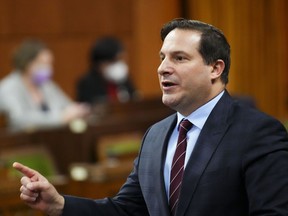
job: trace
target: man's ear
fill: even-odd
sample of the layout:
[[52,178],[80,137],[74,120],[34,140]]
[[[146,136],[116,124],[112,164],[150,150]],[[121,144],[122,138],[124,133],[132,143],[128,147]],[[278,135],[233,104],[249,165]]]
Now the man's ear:
[[216,63],[215,61],[212,66],[213,68],[211,73],[211,77],[213,81],[214,80],[220,77],[223,71],[224,71],[225,65],[224,61],[220,59],[218,59],[217,61],[216,59]]

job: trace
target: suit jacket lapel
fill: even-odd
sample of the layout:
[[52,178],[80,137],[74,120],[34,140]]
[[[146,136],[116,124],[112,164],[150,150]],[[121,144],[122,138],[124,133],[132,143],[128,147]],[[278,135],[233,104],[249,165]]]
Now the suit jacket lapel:
[[230,124],[228,119],[229,113],[231,110],[231,104],[232,100],[226,92],[212,111],[205,124],[199,136],[193,151],[186,167],[185,170],[183,179],[181,192],[179,200],[177,216],[184,215],[187,208],[193,196],[195,190],[200,179],[216,149]]
[[155,206],[157,204],[158,211],[157,209],[158,214],[163,215],[169,215],[169,208],[167,200],[167,196],[165,188],[164,177],[163,172],[166,155],[168,141],[177,121],[177,117],[175,113],[162,121],[154,129],[152,126],[151,130],[156,130],[154,131],[149,131],[149,134],[154,134],[151,136],[147,136],[145,142],[149,143],[153,143],[153,150],[152,148],[153,153],[151,153],[151,145],[147,146],[149,150],[151,158],[149,160],[150,167],[152,166],[155,173],[153,179],[149,179],[151,185],[151,180],[153,181],[152,185],[156,185],[155,192],[156,197],[154,198],[157,200],[153,200],[153,197],[151,197],[151,194],[145,194],[145,196],[149,202],[155,202],[151,205]]
[[159,141],[162,140],[162,147],[160,148],[161,154],[161,162],[160,166],[161,166],[160,172],[161,190],[161,201],[165,206],[165,208],[167,211],[168,215],[170,211],[169,208],[166,190],[165,188],[164,175],[164,167],[166,156],[168,144],[171,134],[177,122],[177,116],[176,114],[172,116],[170,122],[167,126],[167,128],[166,129],[165,127],[161,134],[159,134]]

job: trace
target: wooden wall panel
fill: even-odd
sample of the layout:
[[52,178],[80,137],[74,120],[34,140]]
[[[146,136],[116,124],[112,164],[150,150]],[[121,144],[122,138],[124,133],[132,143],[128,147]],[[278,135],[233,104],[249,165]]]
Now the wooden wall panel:
[[1,40],[0,41],[0,78],[2,78],[11,71],[12,67],[11,66],[11,58],[14,51],[18,43],[19,44],[21,41],[21,39],[3,39]]
[[88,62],[87,59],[87,49],[88,51],[92,42],[86,38],[67,38],[55,41],[50,44],[51,49],[54,51],[55,59],[54,65],[55,67],[54,79],[57,80],[57,83],[60,84],[62,89],[68,94],[74,97],[75,93],[75,86],[77,81],[83,74],[87,69]]
[[69,35],[78,34],[85,34],[96,33],[100,34],[107,33],[119,35],[120,34],[126,33],[130,34],[132,29],[131,23],[133,19],[132,14],[132,7],[135,1],[127,0],[107,0],[103,1],[87,0],[82,0],[80,4],[78,0],[63,0],[62,2],[63,13],[62,13],[64,21],[63,26],[63,30],[65,34],[71,34]]
[[0,34],[2,34],[3,35],[6,31],[8,24],[7,17],[8,19],[7,10],[8,12],[7,7],[6,1],[2,0],[0,2]]
[[157,73],[157,69],[160,62],[159,53],[162,43],[160,39],[160,30],[163,24],[167,22],[176,17],[180,17],[180,4],[178,0],[160,0],[156,1],[150,0],[138,0],[134,7],[134,15],[133,13],[134,21],[133,27],[134,33],[134,46],[135,50],[134,55],[138,56],[134,60],[136,74],[134,74],[135,80],[137,85],[143,92],[145,97],[153,97],[156,95],[161,95],[158,79]]
[[277,96],[277,100],[279,101],[279,105],[277,106],[279,114],[281,115],[281,117],[287,120],[288,118],[288,73],[287,75],[288,67],[288,27],[287,18],[288,2],[284,0],[280,1],[273,2],[274,5],[272,9],[273,17],[273,22],[272,26],[275,26],[275,29],[277,29],[277,38],[278,38],[275,42],[275,47],[273,48],[277,53],[277,65],[276,63],[277,78],[278,82],[277,83],[278,88],[279,88]]
[[10,35],[25,34],[29,35],[59,33],[61,29],[61,22],[59,22],[61,13],[59,6],[59,1],[55,0],[44,1],[34,0],[25,1],[19,0],[5,0],[5,21],[7,22],[6,26],[5,33]]

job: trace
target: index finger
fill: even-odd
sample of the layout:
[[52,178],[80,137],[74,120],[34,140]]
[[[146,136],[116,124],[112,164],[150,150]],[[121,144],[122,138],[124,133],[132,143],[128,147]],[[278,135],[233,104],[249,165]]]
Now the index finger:
[[38,172],[20,163],[16,162],[14,162],[13,165],[14,168],[29,178],[31,178],[36,175],[38,174]]

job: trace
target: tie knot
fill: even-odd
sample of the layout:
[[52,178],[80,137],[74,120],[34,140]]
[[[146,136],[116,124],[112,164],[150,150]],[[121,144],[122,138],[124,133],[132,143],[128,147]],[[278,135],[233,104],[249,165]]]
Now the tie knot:
[[187,133],[191,128],[193,124],[187,119],[183,119],[180,123],[180,126],[179,131],[183,130]]

